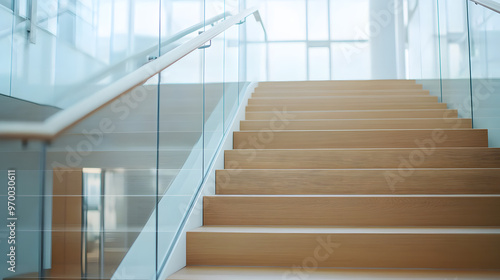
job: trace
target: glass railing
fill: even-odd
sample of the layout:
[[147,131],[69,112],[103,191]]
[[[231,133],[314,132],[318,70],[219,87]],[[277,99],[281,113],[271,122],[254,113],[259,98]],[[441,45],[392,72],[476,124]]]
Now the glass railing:
[[[470,1],[468,9],[469,20],[471,83],[472,94],[470,99],[471,101],[471,114],[473,118],[473,126],[476,128],[488,128],[489,140],[490,147],[500,147],[500,54],[497,47],[500,46],[500,14],[482,6],[474,4]],[[498,3],[496,8],[500,7],[500,3]]]
[[[7,279],[53,278],[62,279],[158,279],[178,239],[183,226],[224,138],[227,134],[248,84],[245,62],[241,60],[241,32],[249,25],[260,25],[251,16],[211,40],[139,86],[129,91],[49,141],[23,140],[1,140],[0,145],[0,178],[8,185],[11,170],[15,170],[17,188],[15,207],[16,228],[11,232],[7,226],[0,229],[1,238],[14,234],[17,243],[12,272],[4,268],[0,273],[0,278]],[[238,14],[239,6],[222,0],[188,2],[173,0],[161,0],[161,7],[168,7],[160,17],[166,19],[153,26],[161,34],[156,40],[156,56],[169,55],[173,37],[194,26],[202,27],[174,41],[181,44],[224,23],[230,17],[226,8]],[[0,195],[3,221],[10,221],[7,210],[10,194],[6,187]],[[3,253],[9,250],[8,243],[1,242],[0,249]],[[149,4],[135,6],[136,10],[145,11]],[[142,49],[154,44],[146,40]],[[4,265],[9,257],[4,253]],[[91,83],[89,91],[97,88]]]
[[[172,12],[188,8],[180,0],[168,4],[176,7],[162,6],[160,0],[149,0],[117,1],[113,0],[95,1],[29,1],[12,1],[13,10],[4,5],[0,5],[0,57],[2,62],[0,68],[0,94],[35,103],[63,109],[75,104],[116,81],[158,56],[160,44],[163,53],[169,51],[198,34],[198,30],[205,25],[215,24],[226,16],[224,9],[195,20],[189,15],[199,13],[204,9],[197,6],[196,1],[189,4],[196,12],[180,17]],[[160,32],[160,17],[164,17],[163,28]],[[37,12],[31,13],[35,4]],[[40,122],[51,115],[43,117]]]
[[405,14],[407,41],[408,46],[406,51],[407,61],[407,78],[415,79],[433,94],[441,98],[441,83],[439,59],[439,42],[438,29],[439,29],[437,8],[438,3],[437,0],[431,0],[429,1],[407,1],[407,6],[405,10]]
[[33,277],[40,275],[41,267],[45,267],[43,255],[44,247],[49,244],[43,242],[45,233],[42,229],[45,222],[50,215],[45,211],[48,207],[44,205],[45,201],[44,197],[45,155],[46,144],[38,141],[25,142],[16,140],[0,140],[0,179],[3,183],[2,191],[0,195],[2,210],[0,216],[5,225],[0,230],[1,241],[0,248],[2,252],[0,277],[4,279],[18,275],[26,275]]
[[[162,173],[157,168],[158,149],[167,149],[156,140],[164,131],[156,132],[159,121],[158,100],[162,96],[161,85],[145,84],[134,89],[113,103],[100,110],[57,138],[47,147],[46,160],[47,170],[54,170],[49,173],[44,188],[53,190],[47,198],[46,204],[51,206],[52,222],[45,223],[46,240],[52,247],[44,249],[51,258],[48,274],[52,277],[72,279],[83,277],[85,279],[110,279],[115,273],[139,235],[147,235],[146,242],[141,243],[142,250],[140,259],[126,265],[129,271],[140,270],[145,278],[116,278],[120,279],[150,279],[155,275],[156,223],[148,223],[156,208],[158,188],[157,173]],[[58,213],[76,213],[80,215],[59,217]],[[67,229],[69,223],[80,230]],[[62,253],[63,248],[71,251]]]
[[[486,7],[473,3],[482,1],[475,1],[434,0],[430,1],[408,1],[406,9],[408,47],[407,51],[408,77],[417,80],[434,95],[438,96],[441,102],[447,103],[449,108],[458,109],[459,117],[466,118],[472,118],[474,128],[483,128],[488,129],[490,147],[500,147],[500,128],[499,124],[500,92],[500,56],[497,50],[500,43],[500,14]],[[493,1],[484,1],[485,3],[495,5],[499,11],[500,3]]]
[[[49,141],[29,140],[0,140],[0,179],[6,186],[0,197],[3,210],[0,216],[8,225],[0,229],[3,263],[8,266],[0,272],[0,277],[20,279],[51,277],[66,279],[157,279],[172,251],[201,186],[240,105],[249,82],[274,77],[268,71],[284,59],[269,58],[286,46],[268,41],[258,22],[250,17],[215,37],[204,45]],[[3,120],[41,121],[103,88],[204,32],[210,31],[241,9],[237,1],[221,0],[164,0],[106,1],[37,1],[49,6],[40,6],[45,18],[38,27],[36,42],[31,42],[26,27],[32,1],[0,2],[0,30],[11,30],[0,38],[0,79],[0,91],[9,102],[1,99]],[[430,0],[426,1],[403,1],[405,41],[403,49],[407,78],[416,79],[451,108],[458,109],[461,117],[473,119],[474,127],[489,129],[490,147],[500,147],[499,109],[500,105],[500,58],[496,50],[500,36],[500,14],[468,1]],[[322,47],[312,44],[302,54],[314,58]],[[279,28],[270,30],[270,38],[280,35]],[[33,101],[21,111],[19,101]],[[368,54],[369,37],[361,48]],[[10,240],[17,246],[11,251]],[[361,79],[368,77],[361,72]]]
[[[158,1],[61,1],[15,1],[12,14],[8,15],[6,10],[2,12],[12,18],[12,44],[10,78],[10,91],[3,93],[19,99],[60,108],[66,108],[109,84],[147,62],[147,57],[143,57],[139,60],[131,61],[112,74],[99,80],[89,80],[102,71],[132,56],[158,44],[159,28]],[[31,34],[36,34],[34,41]],[[32,14],[34,7],[36,12]]]

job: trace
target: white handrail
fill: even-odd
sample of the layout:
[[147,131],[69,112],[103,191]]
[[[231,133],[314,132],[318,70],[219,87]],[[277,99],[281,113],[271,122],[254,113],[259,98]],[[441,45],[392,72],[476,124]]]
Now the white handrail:
[[136,87],[143,84],[149,79],[159,73],[190,53],[206,43],[232,26],[239,23],[249,16],[253,14],[256,20],[261,22],[259,13],[256,8],[252,8],[243,11],[236,15],[230,17],[205,32],[190,40],[182,44],[169,52],[148,63],[131,73],[123,77],[78,103],[50,117],[43,122],[25,122],[17,121],[0,123],[0,138],[30,140],[52,140],[65,131],[96,111],[100,109]]
[[500,13],[500,3],[497,2],[492,0],[469,0],[476,4],[480,5],[498,13]]

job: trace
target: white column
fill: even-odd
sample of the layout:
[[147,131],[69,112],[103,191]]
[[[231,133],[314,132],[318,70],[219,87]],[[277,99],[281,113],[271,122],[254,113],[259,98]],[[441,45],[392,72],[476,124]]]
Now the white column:
[[394,79],[398,78],[397,56],[396,45],[396,17],[395,4],[394,0],[370,0],[370,25],[369,23],[370,33],[371,61],[372,79]]
[[404,20],[404,9],[403,0],[395,0],[395,22],[396,46],[395,44],[396,50],[396,54],[397,79],[406,79],[406,58],[405,54],[406,44],[406,30]]

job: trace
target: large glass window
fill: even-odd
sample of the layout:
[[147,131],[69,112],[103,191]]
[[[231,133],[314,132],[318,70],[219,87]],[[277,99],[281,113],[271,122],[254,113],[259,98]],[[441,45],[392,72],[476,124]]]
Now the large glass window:
[[306,67],[303,66],[306,64],[306,43],[271,43],[269,46],[269,75],[270,80],[306,80]]
[[329,15],[328,10],[329,4],[328,0],[309,0],[307,4],[307,31],[308,40],[329,40]]
[[[245,34],[246,38],[241,38],[249,43],[246,52],[248,71],[260,80],[318,80],[341,79],[371,79],[370,60],[370,27],[369,0],[342,1],[338,0],[246,0],[246,7],[258,6],[268,32],[268,42],[255,30],[249,29]],[[265,61],[255,61],[253,56],[259,57]],[[256,24],[248,28],[259,28]],[[364,70],[353,70],[357,68]]]
[[273,41],[284,40],[306,40],[306,16],[305,12],[306,6],[305,7],[306,2],[303,0],[272,0],[270,1],[265,1],[266,9],[265,13],[266,17],[266,24],[268,27],[268,32],[269,40]]
[[309,61],[309,80],[326,80],[330,79],[330,61],[323,58],[329,57],[330,53],[330,48],[326,47],[318,47],[314,48],[309,48],[309,55],[308,53]]
[[330,0],[330,6],[331,38],[337,40],[357,40],[368,39],[370,35],[370,25],[369,2],[368,0],[354,0],[346,1]]
[[10,77],[11,65],[12,43],[13,43],[12,39],[13,15],[12,10],[0,5],[0,62],[0,94],[10,95]]

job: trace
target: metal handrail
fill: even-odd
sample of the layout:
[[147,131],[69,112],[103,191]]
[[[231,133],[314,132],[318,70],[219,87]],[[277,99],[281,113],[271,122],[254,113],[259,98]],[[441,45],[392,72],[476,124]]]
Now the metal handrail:
[[476,5],[480,5],[498,13],[500,13],[500,3],[497,2],[492,0],[469,0],[472,2],[476,4]]
[[78,103],[50,117],[43,122],[23,122],[19,121],[0,123],[0,138],[28,140],[42,140],[49,141],[54,139],[62,133],[87,117],[136,87],[143,84],[149,79],[200,47],[234,25],[239,23],[252,14],[258,22],[262,22],[258,9],[254,8],[250,8],[228,18],[207,31],[184,43],[167,53],[144,65],[133,72],[125,76]]

